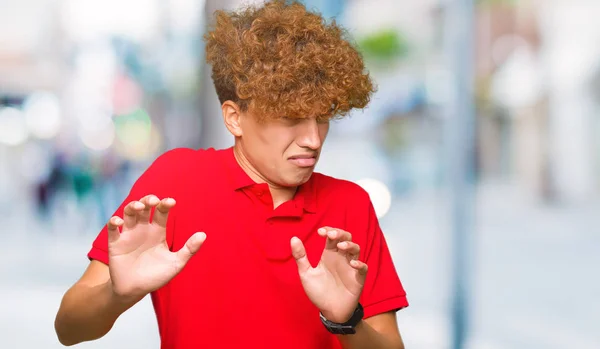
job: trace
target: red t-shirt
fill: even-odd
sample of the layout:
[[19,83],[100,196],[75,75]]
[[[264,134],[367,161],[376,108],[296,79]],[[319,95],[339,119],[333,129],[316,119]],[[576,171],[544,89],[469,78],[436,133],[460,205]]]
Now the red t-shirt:
[[[334,335],[330,334],[320,322],[319,311],[310,301],[303,290],[295,261],[291,254],[290,239],[295,235],[303,241],[311,264],[317,265],[326,241],[316,233],[321,226],[331,226],[351,232],[354,241],[361,247],[360,260],[365,261],[369,269],[360,302],[364,306],[365,318],[408,306],[406,295],[398,276],[367,192],[354,183],[314,173],[309,181],[299,188],[294,198],[274,209],[267,184],[256,184],[238,165],[231,148],[220,150],[196,150],[179,148],[169,151],[158,158],[137,181],[115,215],[122,217],[124,205],[152,193],[160,198],[171,197],[178,202],[169,215],[167,226],[167,243],[173,251],[179,250],[194,232],[206,232],[207,241],[181,272],[166,285],[151,295],[157,317],[162,349],[233,348],[274,348],[299,349],[314,348],[325,349],[342,347]],[[94,242],[88,257],[108,264],[107,232],[105,227]]]

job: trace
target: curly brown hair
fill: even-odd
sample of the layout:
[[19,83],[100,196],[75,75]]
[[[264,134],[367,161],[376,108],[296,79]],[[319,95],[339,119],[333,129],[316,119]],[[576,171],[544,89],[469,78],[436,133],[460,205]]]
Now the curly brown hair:
[[260,119],[281,117],[300,118],[315,116],[321,120],[343,117],[354,108],[362,109],[368,104],[375,87],[364,65],[362,56],[346,37],[346,32],[333,21],[328,24],[319,13],[307,11],[304,5],[294,1],[276,0],[267,2],[260,7],[251,6],[232,12],[221,10],[215,12],[216,22],[205,36],[207,62],[212,65],[212,78],[221,104],[229,99],[238,104],[243,112],[250,108]]

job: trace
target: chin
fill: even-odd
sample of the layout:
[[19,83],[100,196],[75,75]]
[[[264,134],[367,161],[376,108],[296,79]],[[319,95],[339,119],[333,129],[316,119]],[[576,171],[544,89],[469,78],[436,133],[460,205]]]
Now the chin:
[[308,173],[298,174],[298,175],[286,178],[282,178],[283,180],[281,184],[279,184],[285,187],[297,187],[305,183],[309,180],[312,175],[313,171],[311,171]]

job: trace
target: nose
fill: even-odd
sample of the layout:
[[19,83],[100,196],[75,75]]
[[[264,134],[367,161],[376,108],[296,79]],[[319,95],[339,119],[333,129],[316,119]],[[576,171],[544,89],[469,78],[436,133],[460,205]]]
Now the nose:
[[297,142],[299,146],[304,148],[308,148],[312,150],[317,150],[321,147],[322,143],[321,139],[321,129],[316,119],[314,118],[307,118],[304,119],[300,128],[300,133]]

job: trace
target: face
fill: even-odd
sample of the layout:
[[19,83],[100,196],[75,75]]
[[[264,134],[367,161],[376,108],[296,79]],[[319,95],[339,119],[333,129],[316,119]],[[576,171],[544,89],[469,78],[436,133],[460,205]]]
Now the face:
[[242,154],[245,167],[254,174],[253,179],[263,181],[275,186],[288,187],[294,187],[307,182],[313,172],[329,129],[329,122],[318,122],[315,117],[309,117],[302,119],[293,119],[283,118],[261,122],[250,112],[243,112],[236,111],[237,115],[230,115],[230,121],[224,107],[225,122],[230,132],[236,136],[236,146]]

